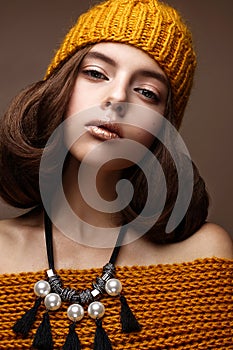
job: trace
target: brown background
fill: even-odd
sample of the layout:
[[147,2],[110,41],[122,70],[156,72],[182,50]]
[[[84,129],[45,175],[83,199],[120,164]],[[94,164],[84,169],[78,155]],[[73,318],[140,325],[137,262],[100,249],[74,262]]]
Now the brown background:
[[[168,0],[167,2],[179,9],[187,21],[193,32],[198,58],[198,67],[191,99],[186,114],[181,133],[192,156],[207,184],[212,199],[209,219],[222,225],[233,234],[232,211],[233,192],[232,139],[232,131],[233,71],[232,67],[233,61],[233,0]],[[0,2],[0,41],[1,45],[0,60],[0,113],[3,113],[10,100],[20,89],[42,77],[57,45],[80,12],[87,9],[94,1],[68,0],[9,0]]]

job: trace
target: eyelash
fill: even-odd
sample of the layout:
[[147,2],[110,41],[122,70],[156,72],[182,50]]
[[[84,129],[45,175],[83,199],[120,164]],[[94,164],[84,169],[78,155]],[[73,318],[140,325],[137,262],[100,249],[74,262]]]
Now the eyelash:
[[139,93],[145,97],[146,99],[151,100],[156,103],[159,103],[160,102],[160,98],[159,95],[150,90],[143,88],[136,88],[133,90]]
[[102,73],[97,70],[91,69],[87,69],[89,70],[83,70],[83,74],[87,75],[88,76],[93,79],[98,80],[108,80],[108,78]]

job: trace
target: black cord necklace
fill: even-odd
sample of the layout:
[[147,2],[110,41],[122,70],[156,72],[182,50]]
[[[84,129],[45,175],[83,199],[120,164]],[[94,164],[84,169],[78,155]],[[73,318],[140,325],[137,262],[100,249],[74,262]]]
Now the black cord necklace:
[[81,291],[68,287],[64,287],[60,276],[55,273],[53,247],[52,223],[46,212],[44,212],[44,222],[46,246],[49,269],[47,272],[47,280],[41,280],[35,283],[34,288],[34,292],[37,298],[33,307],[28,311],[17,321],[13,327],[14,332],[19,333],[24,337],[27,336],[34,323],[38,309],[42,302],[46,308],[42,321],[35,335],[33,342],[33,348],[40,350],[53,350],[53,342],[49,316],[49,313],[58,310],[63,302],[70,304],[67,310],[67,316],[72,322],[69,328],[69,331],[62,350],[77,350],[81,349],[81,343],[75,331],[76,324],[84,318],[84,307],[87,306],[87,313],[96,323],[96,331],[94,341],[94,350],[111,350],[112,346],[108,337],[102,326],[102,321],[105,311],[105,307],[99,300],[105,294],[115,297],[119,297],[121,304],[121,309],[120,316],[123,332],[127,333],[139,331],[141,327],[129,307],[125,297],[121,294],[122,288],[121,282],[115,278],[115,264],[127,229],[126,226],[121,226],[116,243],[108,263],[103,267],[101,276],[96,278],[92,285],[92,289],[88,289]]

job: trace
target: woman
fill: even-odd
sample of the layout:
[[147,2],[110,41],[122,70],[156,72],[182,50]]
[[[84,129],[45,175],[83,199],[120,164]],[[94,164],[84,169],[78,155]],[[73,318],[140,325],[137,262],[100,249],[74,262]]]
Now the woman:
[[[155,0],[110,0],[95,6],[82,16],[67,35],[49,67],[45,79],[24,90],[12,103],[1,124],[1,196],[10,204],[17,207],[34,209],[24,216],[1,222],[1,328],[0,339],[1,349],[28,349],[32,347],[38,349],[130,349],[208,349],[219,347],[230,349],[232,345],[231,318],[232,241],[227,233],[219,226],[206,222],[208,207],[208,197],[203,181],[184,148],[180,151],[176,145],[177,135],[191,88],[196,61],[190,32],[175,10]],[[129,202],[123,200],[132,192],[125,183],[118,188],[121,179],[128,179],[134,185],[134,192]],[[176,210],[179,194],[182,200],[181,212]],[[162,175],[159,164],[161,164],[166,181]],[[149,210],[140,215],[146,205]],[[95,193],[95,185],[100,196]]]

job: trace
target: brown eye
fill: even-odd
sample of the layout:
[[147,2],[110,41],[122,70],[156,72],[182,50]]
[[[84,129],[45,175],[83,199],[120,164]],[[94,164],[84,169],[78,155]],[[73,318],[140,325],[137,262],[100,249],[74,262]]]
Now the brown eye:
[[155,103],[159,103],[160,101],[160,99],[158,95],[152,91],[147,89],[141,88],[136,88],[133,90],[140,94],[147,99],[153,101]]
[[84,70],[83,73],[84,74],[96,80],[108,80],[108,78],[102,73],[97,70],[90,69],[88,70]]

